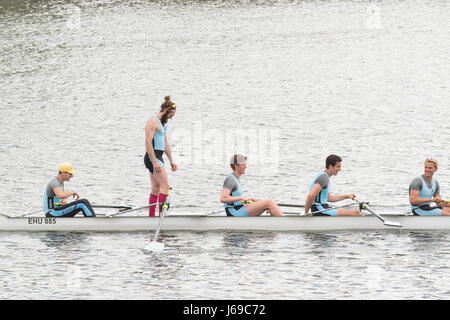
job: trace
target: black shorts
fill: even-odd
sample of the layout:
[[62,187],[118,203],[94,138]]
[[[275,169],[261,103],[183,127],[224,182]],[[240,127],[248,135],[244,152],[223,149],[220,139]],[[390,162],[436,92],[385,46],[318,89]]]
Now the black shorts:
[[332,208],[329,204],[325,204],[317,205],[313,204],[311,207],[311,212],[315,212],[324,210],[325,209],[329,209],[331,210],[322,211],[324,212],[313,213],[313,216],[336,216],[337,214],[337,209],[330,209]]
[[[147,152],[146,151],[144,158],[144,163],[146,167],[152,174],[154,173],[154,169],[153,164]],[[157,160],[162,168],[164,168],[164,164],[163,157],[164,151],[160,150],[154,150]]]
[[440,206],[435,206],[431,207],[430,205],[426,204],[425,205],[421,205],[416,208],[412,210],[413,215],[420,216],[441,216],[442,214],[442,207]]
[[225,209],[227,216],[248,216],[248,214],[245,205],[237,205],[239,206],[227,207]]

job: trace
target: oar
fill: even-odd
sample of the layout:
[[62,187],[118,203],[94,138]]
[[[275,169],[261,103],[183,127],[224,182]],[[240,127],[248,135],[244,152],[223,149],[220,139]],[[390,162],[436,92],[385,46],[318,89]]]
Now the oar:
[[30,212],[19,217],[24,217],[30,215],[38,213],[43,212],[43,209],[38,210],[33,212]]
[[139,210],[150,207],[151,206],[155,206],[159,204],[157,203],[153,203],[155,204],[147,205],[139,207],[116,211],[116,212],[106,214],[106,217],[112,217],[117,215],[131,212]]
[[305,207],[304,205],[290,204],[288,204],[278,203],[278,206],[285,207],[303,208]]
[[348,204],[342,205],[340,206],[332,207],[324,209],[317,211],[311,213],[311,215],[313,215],[317,213],[321,213],[327,211],[335,209],[342,208],[350,206],[355,205],[355,203],[350,203]]
[[[278,206],[283,207],[289,207],[300,208],[304,208],[305,206],[306,205],[294,204],[290,204],[278,203]],[[394,205],[381,204],[379,205],[374,205],[372,206],[378,207],[378,206],[382,207],[384,206],[388,207],[399,206],[403,207],[406,205],[402,204]],[[450,203],[450,200],[442,200],[442,202]]]
[[96,204],[92,204],[92,207],[95,208],[104,208],[121,209],[131,209],[134,207],[127,205],[106,205]]
[[153,241],[148,244],[144,247],[145,250],[155,252],[159,252],[163,251],[164,247],[164,243],[156,241],[158,240],[159,233],[166,213],[169,208],[171,193],[172,188],[170,188],[166,200],[162,206],[162,211],[160,216],[159,223],[154,236]]
[[370,212],[371,213],[381,221],[385,224],[383,225],[394,227],[401,227],[403,226],[399,223],[386,220],[383,217],[371,210],[367,203],[361,202],[358,201],[356,197],[354,197],[353,200],[361,205],[361,209],[364,209]]
[[[356,205],[353,203],[349,203],[351,204],[347,204],[339,206],[329,208],[318,211],[313,212],[310,214],[320,213],[322,212],[331,210],[339,208],[347,207],[352,205]],[[278,206],[289,207],[300,208],[304,208],[305,206],[306,205],[288,204],[278,204]]]

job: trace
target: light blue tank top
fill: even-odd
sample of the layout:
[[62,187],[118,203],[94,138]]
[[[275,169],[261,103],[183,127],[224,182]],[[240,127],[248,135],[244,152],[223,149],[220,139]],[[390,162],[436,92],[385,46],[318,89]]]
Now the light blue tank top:
[[[429,187],[428,186],[426,182],[422,176],[420,176],[420,177],[422,181],[422,188],[419,193],[419,197],[424,199],[433,198],[437,188],[437,184],[435,179],[433,177],[432,179],[431,188]],[[414,209],[418,208],[419,206],[415,205],[411,205],[411,208]],[[432,203],[425,203],[423,204],[419,205],[421,206],[425,205],[429,205]]]
[[[236,196],[242,196],[243,193],[243,189],[241,184],[239,180],[234,174],[230,174],[235,180],[237,184],[238,188],[233,192],[231,192],[231,196],[235,197]],[[229,203],[224,203],[224,207],[227,208],[243,205],[244,204],[240,201],[236,201],[231,204]]]
[[[328,203],[328,194],[330,186],[330,182],[329,180],[327,187],[322,189],[321,191],[316,197],[313,202],[314,205],[320,204],[324,204]],[[325,171],[323,171],[316,176],[309,189],[310,192],[314,186],[315,185],[317,180],[320,176],[325,174],[326,176],[327,172]]]
[[159,131],[155,131],[152,143],[154,150],[158,150],[163,151],[165,150],[165,141],[166,127],[162,125],[161,121],[160,120],[157,116],[154,116],[154,117],[157,121],[160,127],[160,129]]

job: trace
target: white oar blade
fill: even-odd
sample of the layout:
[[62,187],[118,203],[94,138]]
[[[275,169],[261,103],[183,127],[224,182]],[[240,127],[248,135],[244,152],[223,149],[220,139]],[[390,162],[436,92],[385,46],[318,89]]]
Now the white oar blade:
[[152,241],[144,247],[144,250],[154,252],[162,252],[164,249],[164,243],[159,242],[155,241]]
[[401,228],[403,226],[399,223],[385,220],[387,221],[384,222],[384,225],[392,227],[397,227]]

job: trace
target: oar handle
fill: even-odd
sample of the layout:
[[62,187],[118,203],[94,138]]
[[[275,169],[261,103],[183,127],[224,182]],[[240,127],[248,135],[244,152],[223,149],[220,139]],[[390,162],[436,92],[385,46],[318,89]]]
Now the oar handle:
[[369,212],[371,211],[368,207],[368,202],[360,202],[356,197],[356,196],[351,199],[356,202],[360,205],[360,210],[365,209],[369,211]]
[[109,205],[95,204],[90,205],[94,208],[104,208],[121,209],[132,209],[133,207],[129,205]]
[[288,204],[278,203],[278,206],[285,207],[303,208],[306,206],[304,205],[292,204]]

